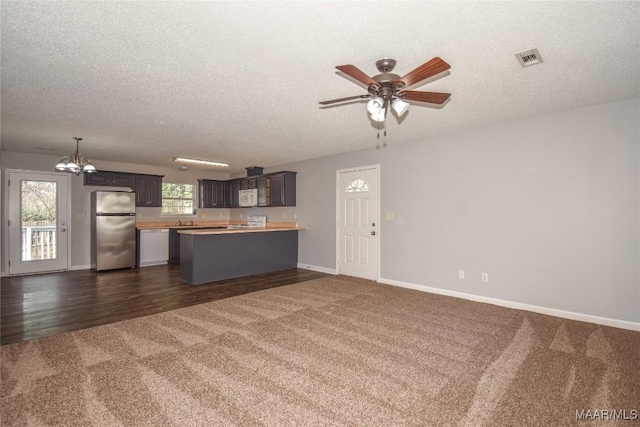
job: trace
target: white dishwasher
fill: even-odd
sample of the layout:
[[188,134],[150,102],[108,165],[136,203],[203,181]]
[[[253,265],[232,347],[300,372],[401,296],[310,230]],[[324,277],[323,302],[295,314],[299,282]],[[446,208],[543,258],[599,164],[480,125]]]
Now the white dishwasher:
[[140,257],[139,266],[142,267],[157,265],[167,264],[169,252],[169,229],[149,229],[149,230],[140,230]]

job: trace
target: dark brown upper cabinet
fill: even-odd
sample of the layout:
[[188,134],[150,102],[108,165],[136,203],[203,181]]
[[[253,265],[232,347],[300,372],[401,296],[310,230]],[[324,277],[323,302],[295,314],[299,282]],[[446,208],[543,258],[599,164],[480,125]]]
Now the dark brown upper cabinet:
[[162,180],[163,176],[151,175],[143,175],[137,174],[135,178],[136,206],[141,207],[162,207]]
[[129,187],[133,189],[135,186],[135,178],[136,174],[120,172],[104,171],[97,171],[99,172],[88,174],[90,173],[84,173],[84,185],[99,186]]
[[224,181],[202,179],[198,180],[199,184],[198,205],[201,208],[222,208],[226,207],[225,202],[225,198],[226,182]]

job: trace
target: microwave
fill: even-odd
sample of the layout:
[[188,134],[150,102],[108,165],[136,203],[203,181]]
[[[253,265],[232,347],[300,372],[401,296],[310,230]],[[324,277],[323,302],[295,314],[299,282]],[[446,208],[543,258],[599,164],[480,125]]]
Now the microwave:
[[248,189],[246,190],[239,190],[239,207],[250,207],[257,206],[257,189]]

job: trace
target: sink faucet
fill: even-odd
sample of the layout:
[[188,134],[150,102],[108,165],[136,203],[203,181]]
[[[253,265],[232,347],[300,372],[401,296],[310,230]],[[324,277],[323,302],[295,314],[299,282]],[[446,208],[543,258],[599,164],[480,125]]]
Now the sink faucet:
[[177,224],[179,226],[183,225],[180,219],[179,221],[178,219]]
[[192,220],[190,220],[190,225],[193,226],[194,225],[194,221]]

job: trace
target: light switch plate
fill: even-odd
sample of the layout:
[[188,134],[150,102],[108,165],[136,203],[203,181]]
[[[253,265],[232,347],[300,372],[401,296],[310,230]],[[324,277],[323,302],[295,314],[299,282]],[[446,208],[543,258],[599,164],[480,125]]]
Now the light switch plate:
[[386,215],[386,219],[389,221],[393,221],[394,219],[394,213],[392,212],[387,212]]

